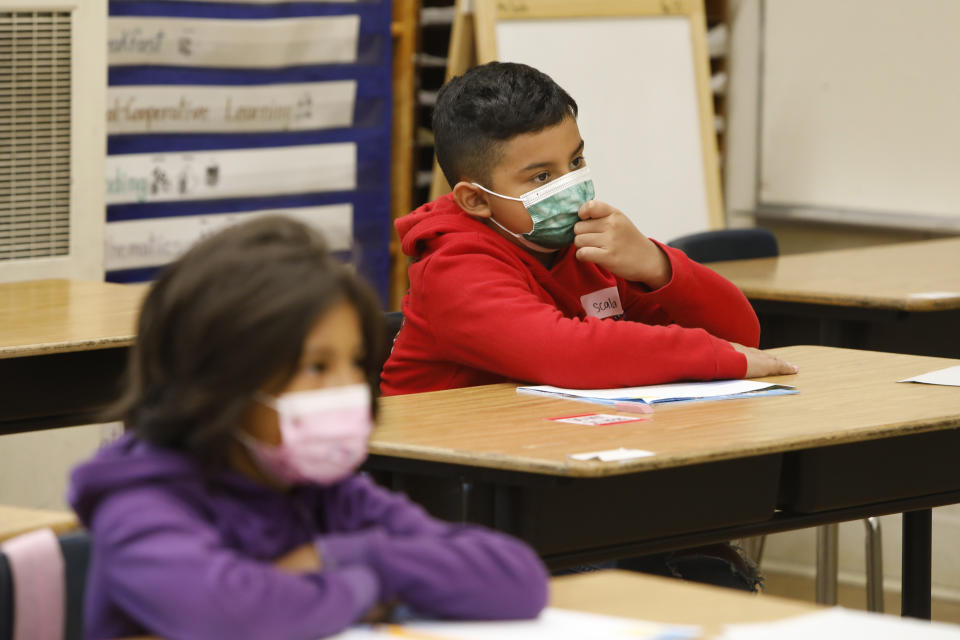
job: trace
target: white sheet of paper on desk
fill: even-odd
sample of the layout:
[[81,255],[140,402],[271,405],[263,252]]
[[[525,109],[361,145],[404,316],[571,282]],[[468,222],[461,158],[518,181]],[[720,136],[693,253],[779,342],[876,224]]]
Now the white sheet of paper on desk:
[[821,640],[960,640],[960,626],[850,610],[838,607],[768,623],[728,625],[719,640],[766,640],[773,638],[780,640],[808,640],[812,637]]
[[607,389],[577,389],[563,388],[545,385],[518,387],[518,393],[567,398],[608,401],[627,400],[642,400],[648,403],[728,397],[771,389],[781,389],[791,390],[795,388],[777,384],[752,380],[720,380],[704,382],[680,383]]
[[601,640],[684,640],[699,637],[700,629],[693,626],[672,625],[551,608],[544,610],[538,619],[529,621],[483,622],[410,622],[403,625],[382,625],[354,628],[335,636],[330,640],[374,640],[386,638],[414,638],[421,640],[527,640],[535,639],[568,640],[596,639]]
[[960,366],[954,366],[901,380],[898,382],[912,382],[937,385],[960,386]]
[[594,459],[604,462],[626,460],[641,458],[655,455],[652,451],[636,449],[628,449],[622,447],[614,449],[590,452],[569,455],[570,458],[582,461],[588,461]]
[[960,296],[960,292],[950,291],[931,291],[927,292],[920,292],[908,294],[908,298],[913,299],[934,300],[954,298]]

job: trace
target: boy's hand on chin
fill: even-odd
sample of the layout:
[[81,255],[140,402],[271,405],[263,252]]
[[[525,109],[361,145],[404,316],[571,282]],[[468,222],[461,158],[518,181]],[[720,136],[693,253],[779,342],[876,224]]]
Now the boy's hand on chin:
[[581,206],[579,213],[580,220],[574,227],[575,236],[576,258],[581,261],[595,263],[625,280],[643,283],[651,289],[657,289],[667,284],[673,274],[669,260],[663,251],[638,230],[626,215],[604,202],[592,200]]

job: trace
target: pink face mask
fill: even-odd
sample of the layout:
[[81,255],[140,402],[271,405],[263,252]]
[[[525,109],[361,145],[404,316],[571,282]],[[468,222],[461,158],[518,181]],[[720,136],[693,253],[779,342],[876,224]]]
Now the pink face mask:
[[277,410],[282,442],[276,446],[263,443],[242,432],[237,437],[247,448],[263,471],[283,484],[315,483],[321,485],[335,484],[349,476],[367,457],[367,442],[372,430],[370,391],[366,383],[326,389],[287,393],[276,398],[258,393],[257,400]]

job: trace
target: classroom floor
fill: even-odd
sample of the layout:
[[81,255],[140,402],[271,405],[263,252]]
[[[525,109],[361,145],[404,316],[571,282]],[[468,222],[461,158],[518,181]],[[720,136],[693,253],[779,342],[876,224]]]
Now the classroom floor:
[[[764,571],[766,579],[764,593],[781,597],[814,602],[814,580],[810,578]],[[840,584],[838,588],[838,603],[846,608],[866,610],[866,595],[864,587]],[[931,603],[932,620],[960,624],[960,603],[949,601],[933,599]],[[899,615],[900,609],[900,597],[898,593],[886,591],[884,595],[884,612]]]

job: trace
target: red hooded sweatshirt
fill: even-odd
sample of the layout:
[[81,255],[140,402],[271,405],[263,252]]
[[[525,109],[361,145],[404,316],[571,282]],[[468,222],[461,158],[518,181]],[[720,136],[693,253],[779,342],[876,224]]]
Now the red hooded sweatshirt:
[[623,280],[595,264],[577,261],[573,247],[560,250],[551,269],[492,229],[464,212],[448,194],[395,221],[405,254],[414,259],[409,269],[410,288],[401,305],[405,319],[383,371],[381,387],[385,396],[494,383],[510,380],[575,388],[605,388],[653,384],[676,381],[742,377],[746,371],[746,357],[734,350],[727,340],[757,347],[760,325],[749,303],[735,286],[711,270],[690,260],[680,251],[657,243],[671,261],[672,278],[664,287],[651,291],[644,285]]

